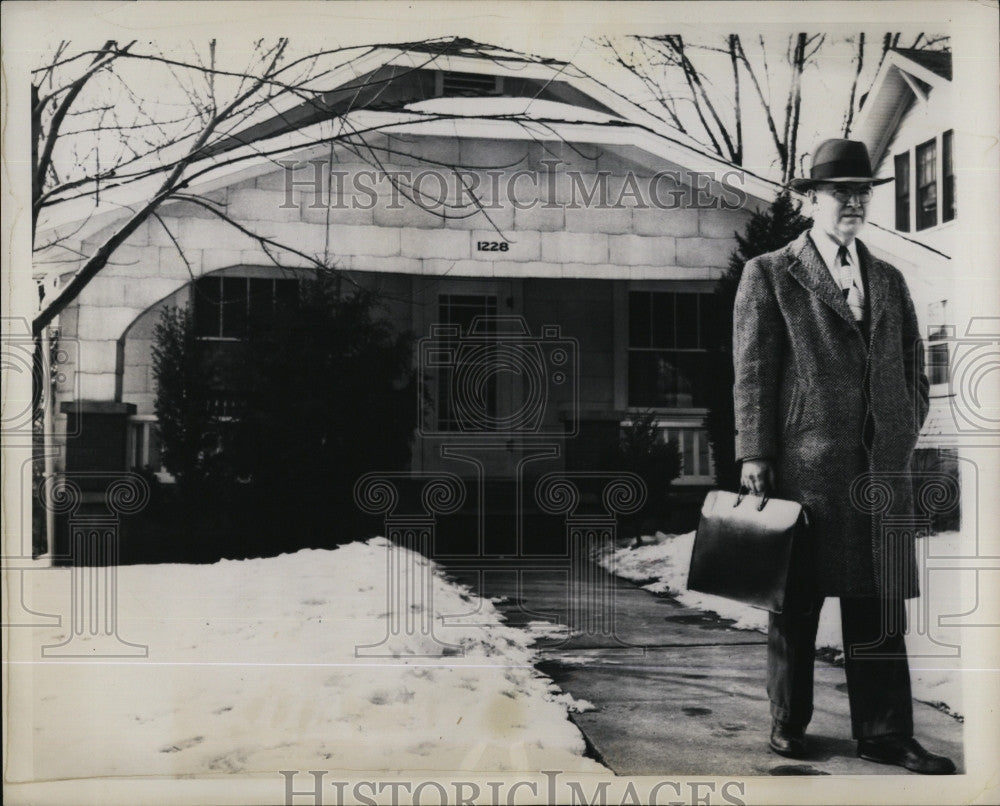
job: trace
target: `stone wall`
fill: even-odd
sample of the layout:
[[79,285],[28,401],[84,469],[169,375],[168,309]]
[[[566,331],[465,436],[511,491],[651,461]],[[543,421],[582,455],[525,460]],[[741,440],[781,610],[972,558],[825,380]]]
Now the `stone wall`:
[[[433,304],[434,290],[456,278],[540,278],[514,312],[534,310],[574,325],[586,308],[573,303],[600,288],[587,280],[657,281],[712,280],[725,268],[738,231],[749,216],[748,208],[723,209],[702,191],[696,201],[692,186],[663,175],[656,182],[657,200],[674,200],[669,210],[652,203],[650,184],[657,171],[682,169],[653,162],[648,153],[615,153],[594,145],[430,138],[380,139],[374,149],[387,172],[408,171],[431,211],[407,197],[413,195],[346,150],[335,153],[336,180],[326,182],[327,165],[306,163],[295,169],[291,188],[287,171],[267,164],[258,174],[203,194],[246,228],[288,247],[265,250],[260,243],[196,204],[181,201],[164,205],[156,218],[140,227],[61,318],[62,338],[79,340],[79,365],[72,368],[81,399],[134,401],[145,414],[153,409],[148,354],[153,316],[145,312],[160,302],[183,299],[182,289],[193,279],[221,269],[240,271],[244,267],[309,267],[307,255],[347,271],[414,275],[409,327],[423,322],[417,308]],[[612,383],[610,346],[587,352],[593,406],[609,406],[614,394],[600,385]],[[113,230],[109,228],[82,241],[82,251],[89,255]],[[475,184],[486,198],[487,210],[472,205],[467,188]],[[506,244],[505,251],[481,251],[479,242]],[[397,299],[395,310],[405,321],[406,305]],[[66,397],[74,387],[70,377],[61,392]],[[447,179],[443,182],[425,173],[431,168]],[[446,166],[461,166],[460,179]],[[611,329],[610,318],[599,327]]]

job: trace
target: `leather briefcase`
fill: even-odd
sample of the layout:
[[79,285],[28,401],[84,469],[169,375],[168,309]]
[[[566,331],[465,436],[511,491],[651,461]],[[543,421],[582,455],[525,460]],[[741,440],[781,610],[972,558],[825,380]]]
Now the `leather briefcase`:
[[792,501],[715,490],[708,493],[703,505],[694,543],[688,579],[688,589],[735,600],[780,614],[785,605],[797,533],[806,526],[806,518],[801,505]]

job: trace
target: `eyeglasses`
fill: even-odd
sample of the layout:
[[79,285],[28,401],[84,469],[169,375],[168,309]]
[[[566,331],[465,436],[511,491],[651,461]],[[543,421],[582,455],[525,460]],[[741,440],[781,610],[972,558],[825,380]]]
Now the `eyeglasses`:
[[855,197],[862,203],[868,203],[872,198],[874,189],[870,186],[844,186],[831,184],[820,186],[825,190],[829,192],[841,203],[848,203]]

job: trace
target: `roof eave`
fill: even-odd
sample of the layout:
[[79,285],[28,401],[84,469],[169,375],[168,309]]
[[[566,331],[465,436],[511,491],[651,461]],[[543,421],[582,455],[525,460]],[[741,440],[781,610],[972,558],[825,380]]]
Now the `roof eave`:
[[[892,71],[896,70],[903,74],[908,74],[931,86],[932,90],[950,86],[950,81],[907,57],[897,51],[890,51],[875,77],[864,106],[860,110],[854,126],[854,136],[868,144],[873,164],[877,165],[881,161],[892,129],[898,122],[902,108],[908,98],[915,93],[905,77],[899,85],[890,87],[888,78]],[[873,110],[878,108],[883,102],[883,95],[887,92],[892,92],[897,97],[888,99],[896,111],[889,116],[890,123],[877,130],[877,124],[872,120]]]
[[[616,146],[632,146],[658,160],[666,161],[702,174],[714,175],[718,181],[725,174],[740,173],[743,192],[768,204],[781,189],[781,185],[754,174],[729,162],[695,150],[685,144],[643,127],[624,123],[620,125],[533,120],[516,121],[507,119],[465,117],[453,118],[426,117],[418,114],[360,110],[351,114],[351,125],[385,134],[512,140],[546,140]],[[260,142],[226,154],[217,168],[208,167],[204,177],[192,183],[185,191],[190,194],[203,194],[274,171],[277,159],[308,158],[314,153],[326,153],[327,141],[321,137],[321,123],[273,139],[301,139],[284,149],[277,145],[269,155],[260,155]],[[44,243],[47,236],[55,237],[57,233],[84,223],[75,239],[83,240],[118,220],[123,219],[149,195],[147,185],[154,185],[160,178],[155,176],[120,189],[117,199],[113,190],[103,192],[106,208],[95,212],[86,198],[64,203],[66,215],[54,216],[55,206],[38,231],[38,241]]]

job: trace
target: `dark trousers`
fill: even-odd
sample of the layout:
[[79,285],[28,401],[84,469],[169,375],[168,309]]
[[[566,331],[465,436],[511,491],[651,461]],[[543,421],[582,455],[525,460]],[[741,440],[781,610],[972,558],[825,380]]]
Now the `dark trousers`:
[[[910,678],[904,638],[905,628],[905,612],[903,599],[888,599],[872,598],[844,598],[840,600],[846,672],[853,738],[863,739],[890,734],[913,736]],[[815,640],[823,598],[818,598],[807,612],[802,609],[769,616],[767,689],[773,718],[804,729],[813,715],[813,672],[815,656]]]

